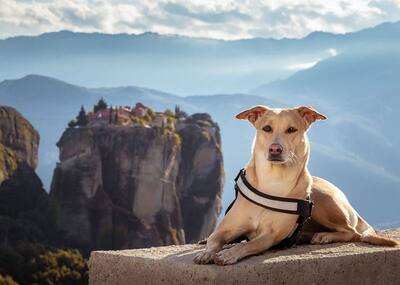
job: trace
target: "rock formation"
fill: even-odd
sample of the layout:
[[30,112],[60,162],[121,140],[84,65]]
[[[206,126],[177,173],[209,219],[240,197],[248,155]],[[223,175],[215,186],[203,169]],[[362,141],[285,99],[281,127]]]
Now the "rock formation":
[[176,132],[167,132],[161,127],[145,127],[138,125],[125,127],[110,125],[70,128],[65,131],[58,143],[60,154],[60,162],[55,169],[50,193],[52,198],[56,200],[58,205],[58,217],[57,226],[64,234],[66,245],[80,248],[86,251],[94,249],[108,249],[133,248],[182,243],[199,239],[208,235],[214,227],[221,208],[220,197],[223,185],[223,166],[218,125],[206,114],[198,114],[179,121],[176,125]]
[[177,131],[182,139],[181,154],[181,160],[179,166],[179,172],[177,184],[178,192],[180,198],[186,239],[186,242],[196,242],[201,238],[205,238],[211,233],[215,226],[216,221],[220,213],[221,197],[220,196],[224,181],[222,157],[220,145],[221,141],[219,129],[208,114],[195,114],[186,120],[184,124],[178,124]]
[[10,107],[0,106],[0,183],[11,176],[18,166],[19,162],[25,162],[33,169],[37,168],[38,156],[39,134],[27,120],[16,110]]

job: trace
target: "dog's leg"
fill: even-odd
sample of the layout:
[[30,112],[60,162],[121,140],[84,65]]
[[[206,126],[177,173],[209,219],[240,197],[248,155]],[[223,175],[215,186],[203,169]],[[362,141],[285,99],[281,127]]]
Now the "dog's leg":
[[223,247],[225,238],[224,237],[224,232],[219,232],[217,231],[212,234],[211,234],[207,240],[206,246],[205,250],[202,251],[195,256],[194,261],[197,264],[205,264],[212,263],[215,255]]
[[316,233],[313,237],[311,241],[312,244],[324,244],[338,242],[360,241],[361,237],[361,235],[354,230],[350,230],[346,231],[326,232],[324,232]]
[[226,265],[233,264],[246,257],[260,253],[268,249],[273,245],[274,239],[270,234],[264,234],[256,238],[247,242],[237,244],[230,248],[222,250],[215,254],[214,263],[218,265]]
[[214,259],[216,253],[220,251],[226,243],[227,243],[244,234],[247,231],[243,228],[237,228],[234,230],[226,230],[218,229],[212,234],[208,237],[205,250],[197,254],[194,259],[194,262],[198,264],[205,264],[212,263]]

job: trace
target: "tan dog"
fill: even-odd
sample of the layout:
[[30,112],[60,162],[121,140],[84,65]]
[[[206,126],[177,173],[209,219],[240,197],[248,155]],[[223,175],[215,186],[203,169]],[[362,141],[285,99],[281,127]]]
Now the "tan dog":
[[[372,227],[359,216],[349,203],[342,191],[325,180],[310,175],[307,166],[310,148],[307,135],[307,131],[310,125],[317,120],[323,120],[327,118],[310,107],[302,107],[290,109],[273,109],[263,106],[256,106],[237,115],[237,119],[248,119],[256,129],[256,135],[253,145],[251,158],[246,167],[246,177],[252,186],[264,193],[272,195],[291,198],[304,199],[310,195],[314,203],[310,225],[315,225],[303,230],[313,244],[322,244],[335,242],[360,241],[378,245],[397,246],[399,242],[377,235]],[[289,235],[295,226],[298,216],[269,210],[251,203],[239,193],[233,206],[213,233],[208,237],[205,250],[201,252],[194,258],[194,262],[200,264],[215,263],[219,265],[232,264],[248,256],[260,253],[277,244]],[[249,241],[236,244],[227,248],[222,248],[228,243],[243,235],[247,236]]]

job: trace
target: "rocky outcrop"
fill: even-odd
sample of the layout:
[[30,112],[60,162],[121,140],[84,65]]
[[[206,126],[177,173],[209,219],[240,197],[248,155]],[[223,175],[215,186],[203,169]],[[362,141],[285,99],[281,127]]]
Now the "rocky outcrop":
[[214,123],[208,114],[194,114],[182,124],[178,124],[177,130],[182,140],[181,153],[181,159],[177,184],[181,204],[184,227],[185,230],[186,242],[195,242],[208,236],[214,228],[221,209],[221,191],[216,192],[216,189],[222,189],[224,181],[222,156],[221,153],[221,139],[218,125]]
[[17,168],[19,163],[25,162],[33,169],[37,168],[38,156],[39,134],[27,120],[16,110],[10,107],[0,106],[0,183],[11,176]]
[[13,108],[0,106],[0,242],[3,252],[6,248],[10,253],[10,247],[19,246],[20,243],[29,242],[53,243],[57,241],[54,224],[55,220],[55,207],[51,202],[48,195],[44,189],[41,181],[34,170],[38,161],[38,154],[39,134],[25,118]]
[[177,133],[168,132],[158,127],[148,127],[136,126],[122,127],[110,125],[91,127],[69,128],[63,134],[58,144],[60,151],[60,162],[55,169],[51,189],[51,197],[58,202],[58,217],[57,226],[64,234],[66,245],[78,247],[84,250],[134,248],[183,243],[187,240],[185,236],[192,240],[208,235],[214,226],[221,207],[220,202],[223,181],[222,158],[218,126],[209,118],[198,118],[192,116],[176,124]]

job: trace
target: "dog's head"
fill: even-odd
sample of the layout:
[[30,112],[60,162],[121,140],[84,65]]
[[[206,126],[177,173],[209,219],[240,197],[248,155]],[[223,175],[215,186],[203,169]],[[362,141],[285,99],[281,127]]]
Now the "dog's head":
[[304,157],[308,151],[308,146],[307,131],[311,124],[318,120],[324,120],[328,118],[311,107],[300,107],[288,109],[275,109],[260,105],[255,106],[236,115],[236,118],[248,120],[257,130],[253,151],[257,153],[263,153],[267,161],[273,164],[295,164],[299,157]]

